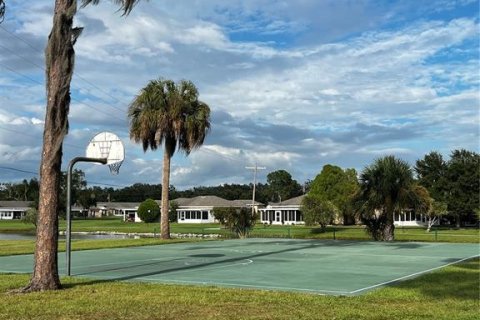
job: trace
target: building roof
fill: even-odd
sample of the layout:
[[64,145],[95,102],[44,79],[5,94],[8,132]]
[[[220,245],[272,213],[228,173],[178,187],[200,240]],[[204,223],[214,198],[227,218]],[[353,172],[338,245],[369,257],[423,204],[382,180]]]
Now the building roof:
[[275,203],[269,203],[269,207],[273,207],[292,206],[300,206],[302,205],[303,197],[304,199],[305,195],[300,195],[302,196],[295,197],[281,202]]
[[276,205],[284,206],[295,205],[301,205],[304,197],[305,197],[305,195],[301,195],[301,196],[296,197],[288,199],[288,200],[283,201]]
[[[237,200],[233,200],[232,202],[233,202],[235,207],[244,207],[251,206],[252,204],[252,200],[250,199],[241,199]],[[255,205],[258,206],[263,206],[263,203],[261,203],[257,201],[255,201]]]
[[187,206],[190,207],[229,207],[233,206],[233,205],[232,201],[226,200],[222,198],[215,196],[196,196],[198,197],[191,198],[190,201],[185,201],[185,202],[181,207]]
[[[181,207],[240,207],[244,207],[251,206],[252,200],[243,200],[245,199],[237,200],[232,200],[234,201],[224,199],[217,196],[198,196],[193,198],[178,198],[173,200]],[[256,205],[262,205],[261,203],[255,202]]]
[[108,209],[136,209],[141,204],[137,202],[97,202],[97,206],[95,207],[104,207]]
[[33,202],[31,201],[19,201],[14,200],[10,201],[0,201],[0,208],[12,208],[21,209],[30,208],[30,207]]

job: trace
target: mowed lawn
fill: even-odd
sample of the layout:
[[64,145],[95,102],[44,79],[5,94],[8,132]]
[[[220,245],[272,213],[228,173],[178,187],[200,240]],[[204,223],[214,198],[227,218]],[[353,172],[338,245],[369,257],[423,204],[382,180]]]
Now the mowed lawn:
[[[265,226],[261,224],[257,224],[251,232],[251,237],[269,237],[323,239],[366,240],[371,240],[362,226],[329,226],[324,233],[318,227],[294,226]],[[429,232],[422,228],[407,228],[397,227],[395,232],[396,240],[403,241],[432,241],[478,243],[480,240],[480,234],[477,228],[462,229],[444,228],[445,227],[435,229]],[[72,227],[72,232],[98,232],[96,231],[127,233],[149,233],[158,235],[159,231],[159,223],[132,223],[124,222],[117,218],[111,219],[103,219],[73,220]],[[231,233],[223,228],[218,224],[187,224],[171,223],[171,232],[177,234],[219,234],[225,237],[232,237]],[[20,221],[16,221],[0,220],[0,233],[4,232],[27,232],[34,233],[36,228],[31,224],[26,224]],[[66,227],[65,221],[60,220],[60,230],[64,231]]]
[[359,296],[349,297],[341,297],[243,289],[230,289],[211,287],[99,281],[76,278],[61,278],[65,288],[59,291],[22,294],[9,293],[12,290],[24,286],[28,281],[29,275],[0,275],[0,319],[175,319],[179,320],[186,319],[449,319],[477,319],[480,310],[479,299],[479,288],[480,264],[478,258],[469,261],[446,267],[431,273]]
[[[480,279],[480,262],[478,258],[440,269],[434,272],[359,296],[347,297],[255,290],[179,285],[169,285],[93,280],[79,278],[61,278],[65,288],[59,291],[23,294],[15,294],[10,291],[28,284],[29,275],[0,274],[0,319],[191,319],[477,319],[480,311],[479,295]],[[151,232],[158,224],[126,223],[116,220],[74,220],[74,231]],[[117,239],[113,240],[76,240],[73,244],[74,250],[172,243],[176,241],[199,241],[181,239],[164,242],[158,239]],[[304,235],[325,236],[314,228],[300,227],[268,227],[258,226],[255,230],[271,236],[285,236],[300,237]],[[33,240],[2,240],[0,244],[0,255],[33,252],[34,244]],[[478,229],[464,230],[440,230],[448,240],[468,239],[478,244]],[[184,225],[172,224],[172,233],[181,230],[185,233],[200,231],[217,233],[226,232],[217,225]],[[335,236],[342,232],[361,239],[368,239],[361,228],[342,229],[337,227]],[[2,221],[0,230],[21,231],[31,227],[20,222],[6,224]],[[425,229],[397,229],[397,239],[402,233],[425,234]],[[60,250],[65,244],[60,241]],[[455,236],[448,239],[448,233]]]

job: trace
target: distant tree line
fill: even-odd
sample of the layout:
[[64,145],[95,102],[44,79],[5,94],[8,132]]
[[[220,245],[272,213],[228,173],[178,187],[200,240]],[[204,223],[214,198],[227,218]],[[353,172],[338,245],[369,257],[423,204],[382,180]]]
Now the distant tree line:
[[478,225],[480,212],[480,154],[462,149],[451,152],[450,159],[446,160],[437,152],[431,152],[415,162],[414,168],[404,160],[391,155],[376,159],[373,163],[365,167],[359,175],[352,169],[343,169],[337,166],[325,165],[320,173],[310,184],[310,190],[303,200],[303,210],[306,225],[320,225],[323,230],[327,224],[336,223],[349,224],[360,221],[365,225],[367,231],[374,240],[394,240],[394,217],[408,211],[426,216],[428,232],[433,224],[441,220],[448,223],[453,223],[458,227],[466,225]]
[[[286,170],[271,171],[267,176],[267,183],[258,183],[256,187],[256,200],[265,204],[272,202],[280,202],[308,192],[305,209],[308,214],[304,217],[308,223],[324,226],[331,223],[352,224],[359,220],[366,224],[381,225],[385,216],[378,220],[371,215],[373,206],[382,209],[382,201],[389,196],[384,193],[389,184],[398,186],[400,176],[407,185],[401,186],[407,188],[416,188],[415,193],[421,197],[423,202],[407,203],[409,207],[416,206],[432,223],[441,218],[454,221],[457,226],[478,221],[480,204],[480,155],[475,152],[462,149],[452,151],[449,159],[445,160],[441,154],[433,151],[427,154],[412,167],[408,163],[400,162],[395,159],[383,163],[378,159],[359,174],[353,169],[345,169],[329,164],[325,165],[322,170],[312,181],[306,181],[302,187]],[[99,202],[142,202],[148,198],[159,199],[161,194],[161,184],[136,183],[124,188],[88,186],[84,172],[80,170],[74,170],[72,178],[72,203],[87,208]],[[224,184],[217,186],[200,186],[185,190],[178,190],[172,185],[169,189],[169,199],[183,198],[189,198],[198,196],[213,195],[229,200],[242,199],[251,199],[253,184]],[[39,181],[35,178],[17,183],[0,183],[0,200],[16,200],[33,201],[34,207],[38,203]],[[61,214],[65,211],[66,174],[63,172],[61,182]],[[363,200],[369,200],[368,206],[359,206],[359,192],[363,192]],[[393,174],[391,181],[377,179]],[[370,213],[360,214],[365,208]],[[319,214],[319,210],[324,212],[326,216]],[[400,190],[401,195],[406,193]]]
[[[147,199],[161,199],[162,184],[154,184],[136,183],[130,186],[122,188],[91,186],[89,187],[83,171],[75,169],[72,174],[72,203],[87,208],[99,202],[142,202]],[[256,188],[256,201],[263,203],[282,201],[303,194],[303,187],[285,170],[272,171],[267,176],[267,183],[257,183]],[[169,199],[188,198],[199,196],[214,195],[228,200],[245,199],[252,199],[253,184],[224,184],[217,186],[200,186],[185,190],[178,190],[172,185],[169,189]],[[0,184],[0,200],[18,200],[38,202],[38,180],[34,178],[29,181],[24,180],[20,183],[6,183]],[[61,212],[65,212],[66,194],[66,173],[63,172],[61,182]]]

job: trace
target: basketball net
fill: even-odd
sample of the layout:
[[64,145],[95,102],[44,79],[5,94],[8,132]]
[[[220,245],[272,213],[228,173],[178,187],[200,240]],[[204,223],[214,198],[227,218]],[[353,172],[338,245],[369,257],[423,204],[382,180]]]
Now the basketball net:
[[119,173],[120,166],[122,165],[123,161],[124,160],[109,164],[108,165],[108,166],[112,175],[118,175]]
[[[113,141],[102,141],[98,142],[100,152],[102,157],[105,158],[109,158],[110,154],[111,146],[112,148]],[[121,160],[116,162],[107,164],[109,168],[112,175],[117,175],[119,174],[119,170],[123,162],[123,160]]]

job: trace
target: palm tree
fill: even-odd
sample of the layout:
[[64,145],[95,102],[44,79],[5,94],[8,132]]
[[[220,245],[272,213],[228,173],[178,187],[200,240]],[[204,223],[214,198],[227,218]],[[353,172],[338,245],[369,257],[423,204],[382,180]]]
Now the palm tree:
[[192,82],[183,80],[177,84],[170,80],[159,79],[150,81],[141,91],[131,104],[128,111],[128,115],[130,119],[130,138],[137,143],[142,143],[145,153],[148,148],[155,151],[162,143],[164,147],[162,178],[161,213],[161,238],[167,240],[170,236],[168,215],[169,207],[168,197],[170,173],[170,161],[176,149],[184,151],[188,155],[193,149],[198,148],[202,145],[210,127],[210,109],[208,105],[198,100],[198,90]]
[[375,240],[379,240],[390,241],[394,240],[394,214],[399,214],[405,209],[419,208],[422,204],[422,199],[413,177],[413,172],[408,163],[393,156],[387,156],[376,160],[372,165],[365,168],[361,174],[360,179],[360,188],[355,198],[358,211],[361,215],[362,219],[367,225],[367,230],[371,233]]
[[[43,144],[40,173],[38,223],[33,275],[27,287],[23,288],[23,292],[59,289],[61,285],[58,274],[57,256],[58,224],[58,215],[63,141],[68,131],[68,117],[70,101],[70,85],[73,73],[75,52],[73,47],[83,28],[73,28],[73,20],[77,10],[77,0],[56,0],[53,18],[53,24],[45,50],[47,102],[43,138]],[[139,0],[113,0],[119,6],[124,15],[128,14]],[[82,7],[92,4],[97,5],[100,0],[81,0]],[[0,19],[4,13],[4,8],[0,7]],[[1,1],[0,5],[4,5],[4,1]]]

